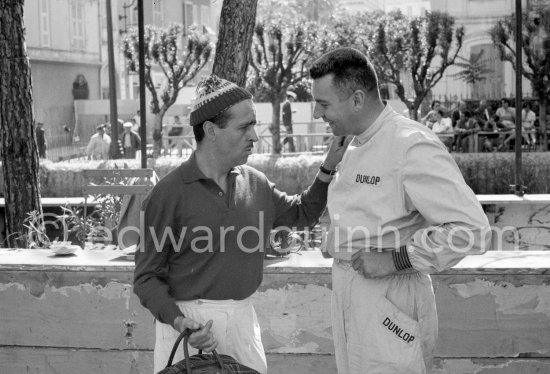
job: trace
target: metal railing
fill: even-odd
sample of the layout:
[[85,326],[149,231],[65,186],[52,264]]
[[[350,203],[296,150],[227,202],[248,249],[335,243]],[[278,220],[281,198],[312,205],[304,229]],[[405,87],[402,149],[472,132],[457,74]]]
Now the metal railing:
[[[308,152],[322,152],[327,149],[331,136],[329,133],[313,133],[311,134],[281,134],[281,141],[283,149],[283,153],[289,151],[289,143],[284,140],[292,138],[295,148],[295,152],[299,153]],[[271,153],[273,148],[272,135],[259,135],[259,140],[254,148],[257,153]]]
[[[326,150],[332,134],[324,133],[316,133],[314,134],[281,134],[281,142],[283,143],[286,138],[292,138],[295,146],[295,152],[322,152]],[[162,154],[165,156],[180,156],[190,154],[197,146],[193,135],[186,136],[163,136],[163,150]],[[259,139],[254,148],[254,153],[271,153],[273,147],[271,134],[258,135]],[[289,147],[288,142],[283,145],[283,152],[287,152]]]

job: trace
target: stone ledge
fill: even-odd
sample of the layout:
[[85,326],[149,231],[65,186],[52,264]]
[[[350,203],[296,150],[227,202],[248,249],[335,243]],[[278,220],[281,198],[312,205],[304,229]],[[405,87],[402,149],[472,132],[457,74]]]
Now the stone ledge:
[[[133,261],[120,260],[123,254],[121,250],[80,250],[71,256],[54,256],[48,249],[0,249],[0,270],[37,271],[86,271],[133,272],[134,266]],[[487,251],[484,255],[467,256],[451,269],[443,271],[438,275],[476,274],[550,274],[550,254],[546,251]],[[289,273],[310,274],[330,274],[333,260],[324,258],[319,251],[303,251],[286,257],[269,259],[265,261],[265,274],[285,274]]]

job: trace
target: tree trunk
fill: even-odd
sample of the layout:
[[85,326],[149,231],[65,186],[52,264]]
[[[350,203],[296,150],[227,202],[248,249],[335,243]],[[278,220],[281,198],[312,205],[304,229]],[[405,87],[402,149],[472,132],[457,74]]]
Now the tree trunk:
[[548,140],[546,116],[548,100],[546,95],[542,95],[539,99],[539,129],[541,133],[541,139],[542,151],[548,151]]
[[160,155],[162,150],[162,137],[167,134],[163,134],[162,127],[162,123],[165,112],[161,110],[161,111],[155,114],[153,118],[153,157],[157,159]]
[[39,171],[39,163],[32,107],[32,93],[31,76],[25,42],[23,20],[23,0],[1,0],[0,5],[0,76],[0,136],[2,145],[1,154],[3,166],[5,209],[5,225],[8,238],[7,243],[9,247],[25,247],[25,240],[16,233],[23,233],[24,229],[23,223],[29,212],[36,210],[42,213],[40,202]]
[[242,87],[245,87],[249,61],[249,57],[255,25],[257,0],[243,0],[239,1],[229,0],[224,0],[223,2],[219,26],[219,31],[215,58],[212,72],[220,77],[233,82]]
[[280,115],[281,101],[279,97],[272,99],[272,123],[271,127],[272,139],[273,146],[272,147],[272,154],[281,154],[282,147],[280,137]]
[[408,106],[409,114],[409,118],[416,121],[418,120],[418,110],[421,104],[421,102],[418,102],[417,104],[416,99],[413,103]]

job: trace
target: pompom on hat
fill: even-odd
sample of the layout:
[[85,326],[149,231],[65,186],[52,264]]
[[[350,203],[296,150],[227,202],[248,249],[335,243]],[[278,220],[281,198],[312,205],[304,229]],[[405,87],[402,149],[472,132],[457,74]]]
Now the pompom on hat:
[[201,125],[204,121],[211,120],[232,106],[242,101],[252,98],[252,95],[246,90],[229,81],[212,74],[203,80],[197,85],[196,96],[190,117],[190,126]]

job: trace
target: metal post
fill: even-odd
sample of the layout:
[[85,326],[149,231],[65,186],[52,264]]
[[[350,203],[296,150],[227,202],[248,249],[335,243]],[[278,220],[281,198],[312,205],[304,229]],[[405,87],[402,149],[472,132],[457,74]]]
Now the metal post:
[[118,136],[118,123],[117,102],[116,79],[114,57],[113,37],[112,18],[111,0],[106,0],[106,7],[108,43],[108,54],[109,76],[109,85],[110,107],[111,138],[111,153],[115,159],[119,157]]
[[142,140],[141,143],[141,168],[147,168],[147,148],[146,125],[146,101],[145,86],[145,53],[144,30],[144,15],[143,0],[138,0],[138,33],[139,55],[139,81],[140,103],[140,136]]
[[515,143],[515,156],[514,193],[518,196],[524,196],[524,187],[522,184],[522,152],[521,148],[523,139],[522,134],[522,51],[522,13],[521,0],[515,0],[516,10],[516,70],[515,68],[516,78],[515,109],[516,134]]

